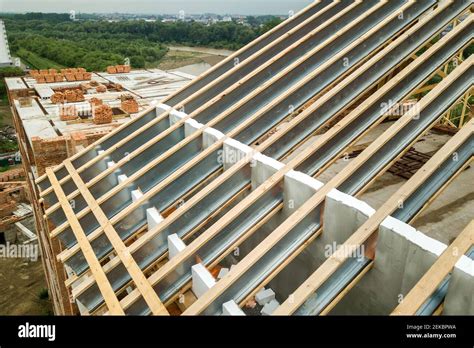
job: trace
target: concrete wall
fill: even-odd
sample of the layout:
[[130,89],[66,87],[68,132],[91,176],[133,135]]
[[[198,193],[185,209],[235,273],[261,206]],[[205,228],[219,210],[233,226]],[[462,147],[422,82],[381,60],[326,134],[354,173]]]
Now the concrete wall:
[[[326,197],[323,215],[324,226],[323,233],[304,250],[270,283],[270,287],[276,292],[278,301],[283,301],[301,284],[336,250],[337,246],[345,242],[374,212],[372,208],[362,201],[333,189]],[[285,218],[289,216],[321,188],[323,184],[313,178],[298,172],[292,171],[285,176],[284,190],[285,194],[285,206],[284,210]]]
[[445,299],[443,315],[474,315],[474,261],[464,255],[457,263],[453,271],[448,288],[448,291]]
[[335,315],[387,315],[391,313],[403,298],[427,271],[446,248],[446,245],[428,237],[414,228],[392,217],[387,217],[380,226],[374,266],[329,314]]

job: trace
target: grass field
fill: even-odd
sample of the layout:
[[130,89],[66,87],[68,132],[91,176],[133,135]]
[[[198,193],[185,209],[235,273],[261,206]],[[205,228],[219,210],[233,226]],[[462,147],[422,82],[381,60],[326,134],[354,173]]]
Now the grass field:
[[28,51],[24,49],[21,49],[16,52],[16,56],[20,57],[24,64],[28,65],[31,69],[60,69],[65,67],[57,63],[48,59],[42,57],[32,52]]

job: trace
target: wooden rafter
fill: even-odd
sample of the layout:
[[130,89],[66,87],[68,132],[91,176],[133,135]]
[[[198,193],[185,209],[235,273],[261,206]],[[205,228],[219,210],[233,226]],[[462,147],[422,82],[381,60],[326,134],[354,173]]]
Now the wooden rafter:
[[404,298],[402,302],[398,305],[392,313],[392,315],[415,315],[418,310],[438,288],[444,279],[451,273],[457,262],[465,253],[469,251],[474,244],[474,220],[473,220],[435,262],[412,289]]
[[[150,308],[151,312],[156,315],[168,315],[167,311],[148,281],[131,255],[128,249],[120,238],[115,230],[92,195],[85,186],[84,183],[73,167],[69,160],[65,160],[65,167],[71,176],[74,183],[80,191],[101,227],[112,245],[115,251],[130,274],[136,286]],[[82,251],[84,244],[80,246]],[[78,221],[76,217],[74,221]]]
[[48,168],[46,170],[47,175],[58,198],[62,205],[67,218],[71,224],[71,228],[73,232],[92,273],[100,289],[111,315],[123,315],[124,312],[102,268],[76,216],[60,185],[52,169]]

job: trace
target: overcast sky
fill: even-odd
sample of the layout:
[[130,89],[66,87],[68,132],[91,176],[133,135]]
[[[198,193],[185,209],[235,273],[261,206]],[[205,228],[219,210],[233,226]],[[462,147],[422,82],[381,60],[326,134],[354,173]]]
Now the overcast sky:
[[201,13],[232,14],[242,14],[246,15],[261,14],[288,14],[289,11],[297,11],[301,9],[312,2],[312,0],[78,0],[74,1],[66,0],[0,0],[0,12],[69,12],[74,9],[77,12],[88,12],[86,13],[98,12],[102,13],[107,12],[161,14],[176,14],[181,11],[192,14]]

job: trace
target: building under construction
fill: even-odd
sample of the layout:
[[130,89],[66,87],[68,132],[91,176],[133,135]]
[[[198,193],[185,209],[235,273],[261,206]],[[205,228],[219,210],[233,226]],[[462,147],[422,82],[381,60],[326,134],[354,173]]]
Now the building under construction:
[[0,20],[0,67],[9,66],[13,65],[12,57],[11,56],[7,38],[5,27],[3,20]]
[[[56,314],[105,315],[265,315],[398,314],[425,315],[474,314],[474,197],[474,169],[470,167],[474,154],[472,98],[474,75],[472,50],[474,21],[472,0],[363,0],[318,0],[166,98],[149,105],[128,121],[54,167],[45,166],[45,174],[30,174],[36,222],[49,287]],[[17,131],[21,134],[24,128],[15,112]],[[29,151],[21,142],[23,157]]]

